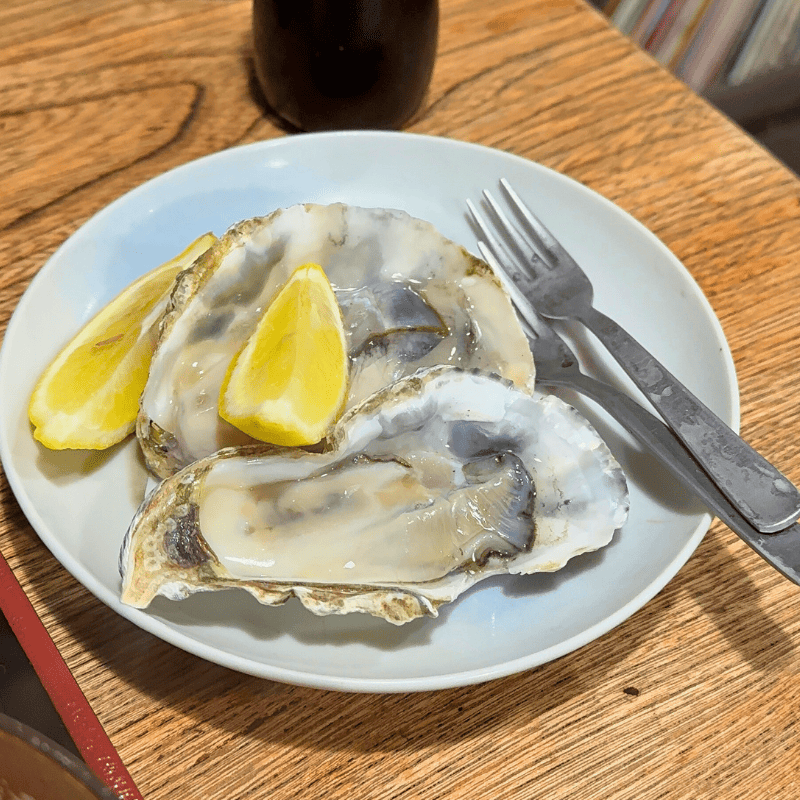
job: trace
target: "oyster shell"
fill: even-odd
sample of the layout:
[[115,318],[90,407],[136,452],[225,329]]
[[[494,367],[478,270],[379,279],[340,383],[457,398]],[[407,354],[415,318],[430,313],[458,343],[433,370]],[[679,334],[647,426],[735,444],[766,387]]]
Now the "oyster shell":
[[506,295],[488,266],[442,236],[429,224],[398,211],[337,205],[298,205],[236,224],[176,282],[141,401],[137,432],[149,468],[162,478],[223,447],[246,444],[254,441],[220,418],[216,410],[219,391],[229,363],[253,331],[265,307],[297,266],[310,261],[322,264],[335,290],[345,319],[351,358],[349,408],[388,384],[423,367],[442,364],[493,371],[532,391],[535,372],[529,347]]
[[556,571],[575,555],[605,546],[627,517],[628,501],[624,475],[601,438],[578,412],[553,396],[532,396],[495,376],[443,366],[420,371],[375,393],[345,414],[333,430],[326,453],[291,451],[256,445],[225,450],[191,465],[165,481],[143,502],[126,536],[120,556],[124,602],[144,608],[158,593],[177,600],[195,592],[239,587],[265,604],[277,605],[294,596],[316,614],[367,612],[399,625],[421,615],[436,616],[438,608],[490,574]]

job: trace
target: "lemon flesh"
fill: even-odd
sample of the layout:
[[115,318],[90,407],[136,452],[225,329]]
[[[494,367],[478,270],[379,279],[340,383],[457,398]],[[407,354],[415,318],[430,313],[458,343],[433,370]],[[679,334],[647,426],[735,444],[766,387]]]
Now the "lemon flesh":
[[342,412],[347,395],[348,377],[348,356],[341,312],[333,290],[323,269],[317,264],[305,264],[295,270],[270,304],[253,333],[231,364],[220,391],[219,406],[220,416],[255,439],[283,446],[302,446],[319,442]]
[[33,436],[49,449],[104,449],[118,443],[134,430],[139,400],[145,384],[158,334],[157,325],[178,272],[187,267],[217,240],[210,232],[198,238],[179,255],[135,281],[91,319],[58,355],[41,376],[32,394],[28,409],[29,418],[34,427]]

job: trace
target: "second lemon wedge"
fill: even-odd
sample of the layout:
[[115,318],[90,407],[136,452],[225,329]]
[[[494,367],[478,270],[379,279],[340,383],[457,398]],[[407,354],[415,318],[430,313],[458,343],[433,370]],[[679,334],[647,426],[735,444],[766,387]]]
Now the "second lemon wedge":
[[40,378],[32,394],[28,409],[29,418],[34,427],[34,437],[50,449],[104,449],[122,440],[134,429],[140,395],[146,382],[157,335],[156,324],[167,301],[168,294],[179,271],[187,267],[217,240],[211,233],[198,238],[179,255],[135,281],[90,320],[56,357]]
[[319,442],[342,412],[348,390],[348,357],[342,316],[334,292],[322,267],[315,264],[306,264],[297,268],[270,304],[252,335],[231,364],[220,391],[219,412],[224,419],[254,438],[277,445],[300,446]]

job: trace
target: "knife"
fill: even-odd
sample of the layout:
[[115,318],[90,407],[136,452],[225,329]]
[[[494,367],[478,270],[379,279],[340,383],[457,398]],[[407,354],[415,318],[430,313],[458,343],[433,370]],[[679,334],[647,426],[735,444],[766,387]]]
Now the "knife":
[[568,387],[583,394],[596,402],[612,416],[662,463],[725,524],[764,559],[793,583],[800,585],[800,526],[796,522],[781,532],[764,534],[751,525],[731,503],[667,426],[631,398],[615,388],[577,371],[571,371],[561,377],[555,375],[536,376],[539,384]]

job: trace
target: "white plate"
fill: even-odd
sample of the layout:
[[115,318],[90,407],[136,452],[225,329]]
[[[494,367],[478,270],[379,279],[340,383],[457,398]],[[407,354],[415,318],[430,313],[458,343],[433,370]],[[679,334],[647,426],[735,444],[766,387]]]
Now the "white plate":
[[[729,424],[738,424],[738,396],[732,360],[720,325],[698,286],[674,256],[649,232],[619,208],[571,179],[513,155],[456,141],[400,133],[342,132],[295,136],[227,150],[177,168],[128,193],[96,215],[63,244],[35,278],[12,316],[0,354],[0,456],[19,503],[43,542],[82,584],[121,615],[172,644],[227,667],[280,681],[353,691],[413,691],[474,683],[528,669],[568,653],[612,629],[652,598],[691,556],[711,519],[652,459],[638,450],[603,413],[576,400],[605,436],[630,476],[632,509],[628,523],[606,550],[576,558],[559,574],[493,579],[468,592],[434,619],[419,620],[400,628],[366,616],[316,618],[293,601],[278,609],[264,608],[244,593],[197,595],[179,603],[159,599],[145,612],[119,604],[118,548],[143,491],[146,476],[132,440],[104,454],[52,453],[34,442],[26,416],[27,401],[37,377],[77,328],[136,277],[169,258],[207,229],[220,234],[233,222],[299,202],[345,202],[357,205],[401,208],[436,225],[442,233],[475,252],[475,237],[465,215],[465,198],[476,199],[505,175],[534,207],[595,281],[597,306],[619,321]],[[575,334],[586,358],[600,374],[619,376],[609,359]]]

